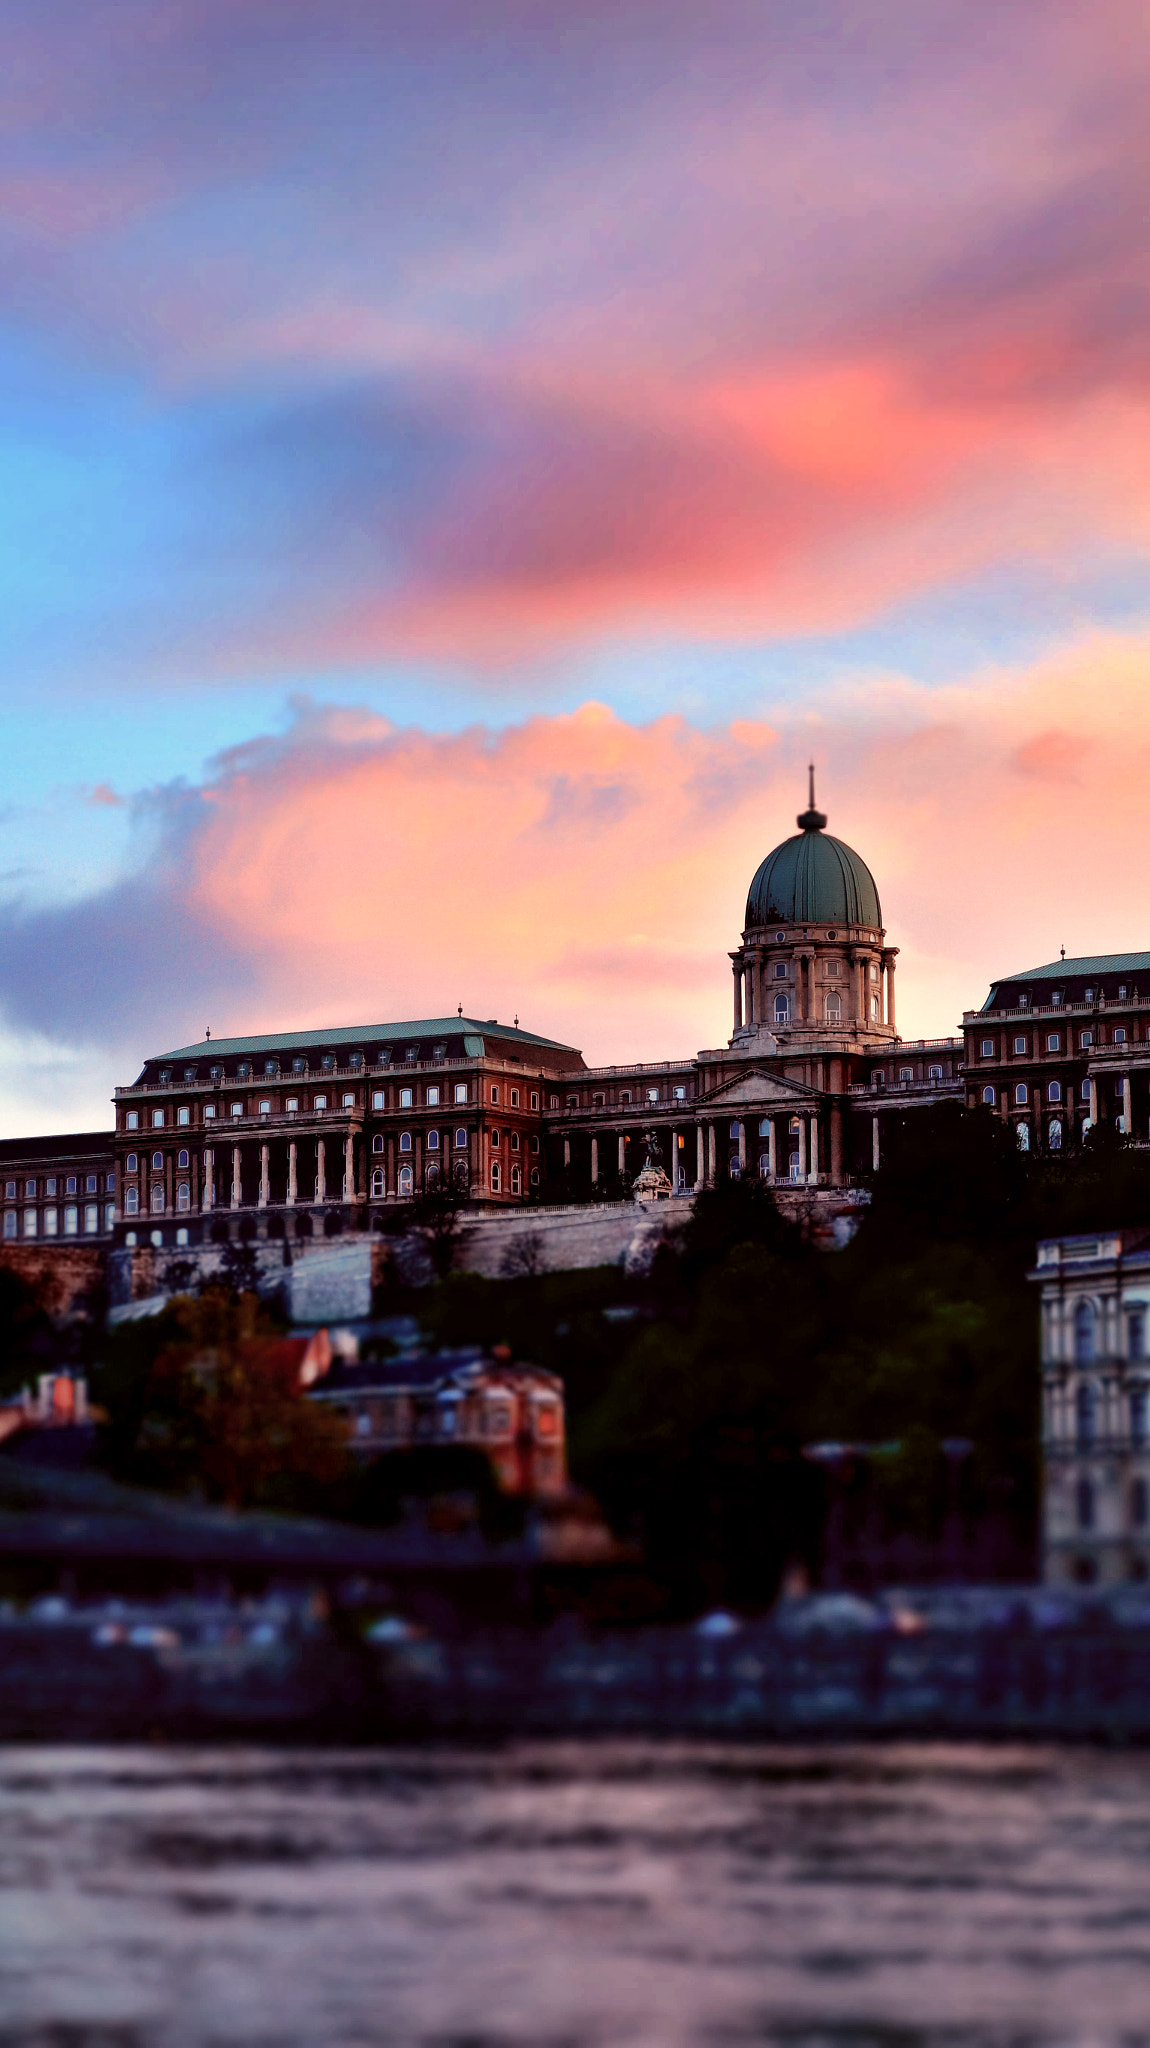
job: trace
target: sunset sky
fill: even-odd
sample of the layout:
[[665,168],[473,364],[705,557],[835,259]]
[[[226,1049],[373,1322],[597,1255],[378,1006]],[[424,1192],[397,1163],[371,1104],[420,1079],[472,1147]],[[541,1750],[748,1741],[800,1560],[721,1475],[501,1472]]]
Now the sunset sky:
[[201,1036],[465,1012],[521,1021],[603,1060],[688,1054],[730,1033],[730,950],[756,864],[794,825],[812,755],[830,825],[869,861],[899,960],[898,1019],[906,1035],[947,1033],[996,977],[1068,953],[1150,948],[1146,884],[1150,771],[1150,12],[1144,2],[661,0],[0,0],[0,659],[6,711],[0,773],[2,1131],[106,1126],[110,1091],[150,1054]]

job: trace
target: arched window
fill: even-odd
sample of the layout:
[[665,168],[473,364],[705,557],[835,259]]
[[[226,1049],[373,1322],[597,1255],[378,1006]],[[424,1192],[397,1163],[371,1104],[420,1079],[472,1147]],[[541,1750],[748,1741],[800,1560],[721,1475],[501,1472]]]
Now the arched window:
[[941,1066],[933,1065],[928,1068],[928,1079],[932,1081],[941,1081],[943,1078],[943,1070]]
[[373,1137],[372,1150],[376,1153],[382,1153],[385,1148],[385,1141],[382,1133],[378,1133]]
[[1125,1044],[1127,1036],[1125,1028],[1119,1027],[1113,1031],[1113,1044]]
[[759,1172],[761,1177],[769,1177],[770,1173],[770,1163],[769,1154],[760,1154],[759,1159]]
[[740,1134],[741,1127],[739,1121],[731,1121],[729,1125],[729,1138],[737,1140]]
[[521,1149],[521,1133],[517,1130],[513,1130],[510,1137],[510,1143],[512,1151],[517,1151]]
[[784,1023],[788,1021],[789,1007],[788,999],[786,995],[781,994],[776,996],[774,1003],[774,1022],[779,1023]]
[[1132,1445],[1137,1448],[1143,1448],[1147,1440],[1148,1406],[1148,1391],[1145,1384],[1137,1383],[1131,1389],[1129,1399],[1130,1425],[1130,1436]]
[[383,1167],[377,1167],[372,1170],[371,1193],[373,1198],[380,1198],[384,1196],[386,1191],[385,1182],[385,1173]]
[[491,1190],[499,1193],[501,1185],[501,1175],[499,1162],[492,1162],[491,1167]]
[[982,1091],[982,1101],[984,1105],[994,1107],[996,1100],[996,1093],[993,1085],[985,1085]]
[[413,1173],[410,1165],[405,1165],[400,1169],[398,1181],[398,1193],[401,1198],[410,1197],[412,1193],[413,1183]]
[[189,1165],[189,1155],[187,1150],[181,1149],[178,1155],[177,1166],[179,1170],[187,1170]]
[[1030,1150],[1030,1125],[1022,1121],[1017,1127],[1017,1138],[1019,1149],[1025,1152]]
[[151,1208],[153,1212],[162,1213],[165,1208],[165,1191],[162,1184],[156,1184],[151,1191]]
[[1063,1142],[1063,1127],[1060,1119],[1056,1118],[1050,1120],[1048,1128],[1048,1142],[1051,1150],[1060,1150]]
[[768,1118],[764,1118],[759,1121],[758,1131],[759,1137],[765,1137],[770,1135],[771,1125],[771,1120]]
[[880,1013],[879,997],[873,993],[870,999],[870,1013],[873,1021],[878,1021]]
[[513,1165],[511,1169],[511,1192],[516,1195],[522,1194],[522,1179],[521,1170],[518,1165]]
[[1095,1357],[1095,1314],[1092,1304],[1086,1300],[1079,1300],[1075,1308],[1074,1317],[1074,1358],[1076,1363],[1090,1362]]
[[1075,1399],[1076,1437],[1079,1448],[1090,1449],[1094,1444],[1096,1432],[1096,1407],[1095,1390],[1089,1382],[1083,1382],[1078,1387]]
[[827,1022],[838,1022],[841,1018],[841,998],[837,992],[829,992],[826,997],[825,1004]]
[[139,1193],[136,1187],[131,1187],[126,1190],[125,1197],[125,1215],[138,1215],[139,1207]]
[[905,1083],[913,1081],[913,1068],[904,1066],[899,1069],[899,1079],[900,1083]]
[[177,1184],[176,1193],[176,1206],[178,1210],[187,1211],[190,1207],[190,1187],[188,1183],[182,1182]]
[[429,1151],[435,1151],[439,1149],[440,1137],[438,1130],[430,1129],[426,1135],[426,1146]]
[[162,1171],[164,1163],[163,1154],[157,1151],[152,1154],[152,1170],[156,1172]]
[[1076,1490],[1076,1509],[1078,1526],[1084,1530],[1092,1529],[1094,1522],[1094,1490],[1089,1478],[1083,1477],[1078,1480]]
[[411,1152],[412,1148],[412,1137],[410,1132],[404,1132],[400,1134],[399,1146],[400,1152]]
[[1029,1087],[1025,1082],[1018,1082],[1014,1090],[1014,1101],[1017,1106],[1023,1106],[1029,1103]]
[[433,1161],[427,1165],[425,1178],[427,1187],[429,1187],[437,1183],[440,1175],[440,1169],[438,1163]]
[[1047,1087],[1047,1098],[1049,1103],[1054,1104],[1060,1103],[1062,1099],[1062,1091],[1061,1084],[1057,1079],[1049,1083]]
[[530,1183],[532,1187],[538,1187],[540,1184],[540,1167],[532,1167],[530,1174]]
[[454,1134],[454,1145],[456,1150],[465,1150],[468,1145],[468,1133],[466,1127],[456,1127]]

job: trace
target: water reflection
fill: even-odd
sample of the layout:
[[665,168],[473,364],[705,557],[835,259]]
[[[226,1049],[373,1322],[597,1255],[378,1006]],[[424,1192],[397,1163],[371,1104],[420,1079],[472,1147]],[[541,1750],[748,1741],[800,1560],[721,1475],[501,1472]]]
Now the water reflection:
[[1069,1749],[914,1744],[810,1748],[609,1742],[521,1744],[490,1753],[7,1748],[0,1755],[0,2048],[187,2048],[192,2044],[427,2044],[427,2048],[576,2048],[576,2044],[818,2044],[1137,2043],[1150,2040],[1150,1772],[1145,1756]]

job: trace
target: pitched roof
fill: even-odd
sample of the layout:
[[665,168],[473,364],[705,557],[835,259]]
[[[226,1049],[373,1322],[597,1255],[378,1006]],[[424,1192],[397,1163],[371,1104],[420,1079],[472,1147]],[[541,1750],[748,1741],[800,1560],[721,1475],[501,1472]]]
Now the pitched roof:
[[0,1161],[15,1163],[21,1160],[49,1160],[111,1158],[114,1133],[111,1129],[106,1131],[35,1136],[0,1140]]
[[995,986],[1017,981],[1054,980],[1092,975],[1127,973],[1150,973],[1150,951],[1103,956],[1086,956],[1062,959],[1028,970],[996,978]]
[[448,1018],[414,1020],[354,1027],[335,1027],[322,1030],[284,1030],[274,1033],[222,1039],[207,1039],[150,1057],[150,1061],[160,1059],[203,1058],[269,1051],[282,1047],[317,1047],[410,1041],[428,1037],[464,1034],[481,1038],[484,1034],[502,1040],[573,1053],[577,1048],[514,1027],[499,1024],[496,1019],[478,1020],[454,1015]]

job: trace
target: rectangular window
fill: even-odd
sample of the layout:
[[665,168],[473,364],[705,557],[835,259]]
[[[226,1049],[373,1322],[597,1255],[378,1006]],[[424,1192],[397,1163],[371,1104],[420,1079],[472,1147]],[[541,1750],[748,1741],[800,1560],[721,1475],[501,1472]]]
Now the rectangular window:
[[14,1179],[6,1181],[5,1186],[5,1195],[8,1200],[13,1200],[16,1196],[17,1183]]
[[231,1114],[233,1118],[242,1117],[244,1113],[244,1104],[241,1102],[233,1102],[230,1106]]
[[352,1092],[346,1092],[342,1094],[341,1102],[343,1108],[354,1108],[356,1104],[356,1095]]
[[95,1193],[98,1189],[98,1177],[95,1173],[86,1175],[85,1190],[88,1193]]
[[97,1234],[99,1229],[99,1209],[97,1204],[87,1204],[84,1212],[85,1220],[85,1232],[89,1234]]
[[113,1230],[115,1222],[115,1207],[114,1203],[109,1203],[105,1205],[105,1230],[109,1232]]
[[1013,1041],[1013,1050],[1015,1055],[1025,1056],[1028,1048],[1028,1042],[1026,1036],[1016,1036]]
[[492,1085],[490,1091],[490,1100],[492,1104],[498,1104],[499,1100],[499,1089],[497,1085]]
[[15,1211],[7,1210],[4,1216],[4,1235],[5,1239],[15,1238],[17,1234],[17,1217]]
[[432,1085],[427,1088],[426,1093],[426,1102],[427,1106],[439,1106],[440,1098],[440,1088],[436,1085]]
[[995,1041],[992,1039],[982,1039],[980,1048],[981,1056],[985,1058],[993,1058],[995,1051]]
[[1118,987],[1118,1000],[1123,1001],[1127,1000],[1127,986],[1123,984]]
[[45,1180],[45,1193],[49,1196],[55,1196],[57,1192],[57,1181],[55,1176],[51,1176]]
[[299,1098],[295,1096],[288,1096],[285,1101],[285,1111],[289,1114],[294,1114],[298,1112],[299,1104]]
[[468,1084],[465,1082],[455,1083],[454,1092],[454,1099],[457,1104],[466,1104],[468,1100]]
[[165,1120],[165,1112],[161,1109],[157,1109],[152,1112],[151,1120],[153,1128],[163,1128]]
[[1046,1041],[1046,1048],[1048,1052],[1058,1052],[1060,1049],[1060,1035],[1056,1034],[1047,1034]]
[[70,1236],[78,1234],[79,1218],[79,1211],[77,1205],[66,1205],[64,1212],[64,1234]]
[[531,1102],[531,1110],[538,1111],[540,1107],[540,1097],[538,1092],[532,1092],[530,1100]]
[[510,1103],[512,1108],[519,1108],[519,1103],[520,1091],[516,1088],[512,1088],[510,1094]]
[[[116,1175],[114,1169],[106,1174],[105,1184],[107,1192],[114,1193],[116,1185]],[[54,1183],[51,1192],[55,1192]]]
[[376,1090],[372,1092],[371,1102],[373,1110],[383,1110],[385,1106],[384,1090]]
[[399,1106],[402,1108],[410,1108],[413,1104],[413,1092],[410,1087],[400,1088],[399,1095]]
[[686,1101],[686,1086],[676,1086],[673,1090],[673,1099],[676,1101]]
[[34,1198],[37,1190],[37,1184],[35,1179],[28,1179],[25,1183],[25,1198]]
[[24,1213],[24,1237],[33,1239],[38,1233],[38,1215],[35,1208],[29,1208]]
[[78,1188],[77,1176],[71,1175],[66,1178],[65,1192],[69,1195],[77,1194]]
[[217,1113],[217,1109],[215,1104],[205,1104],[203,1111],[203,1116],[205,1120],[215,1120]]
[[44,1216],[44,1231],[46,1236],[55,1237],[58,1233],[58,1209],[54,1206],[50,1206],[45,1209]]
[[190,1126],[191,1118],[190,1106],[180,1106],[177,1111],[177,1123],[181,1126]]
[[259,1114],[262,1116],[270,1115],[272,1106],[269,1099],[260,1099],[259,1104]]
[[137,1130],[139,1127],[139,1118],[137,1110],[127,1110],[125,1118],[125,1127],[129,1130]]

